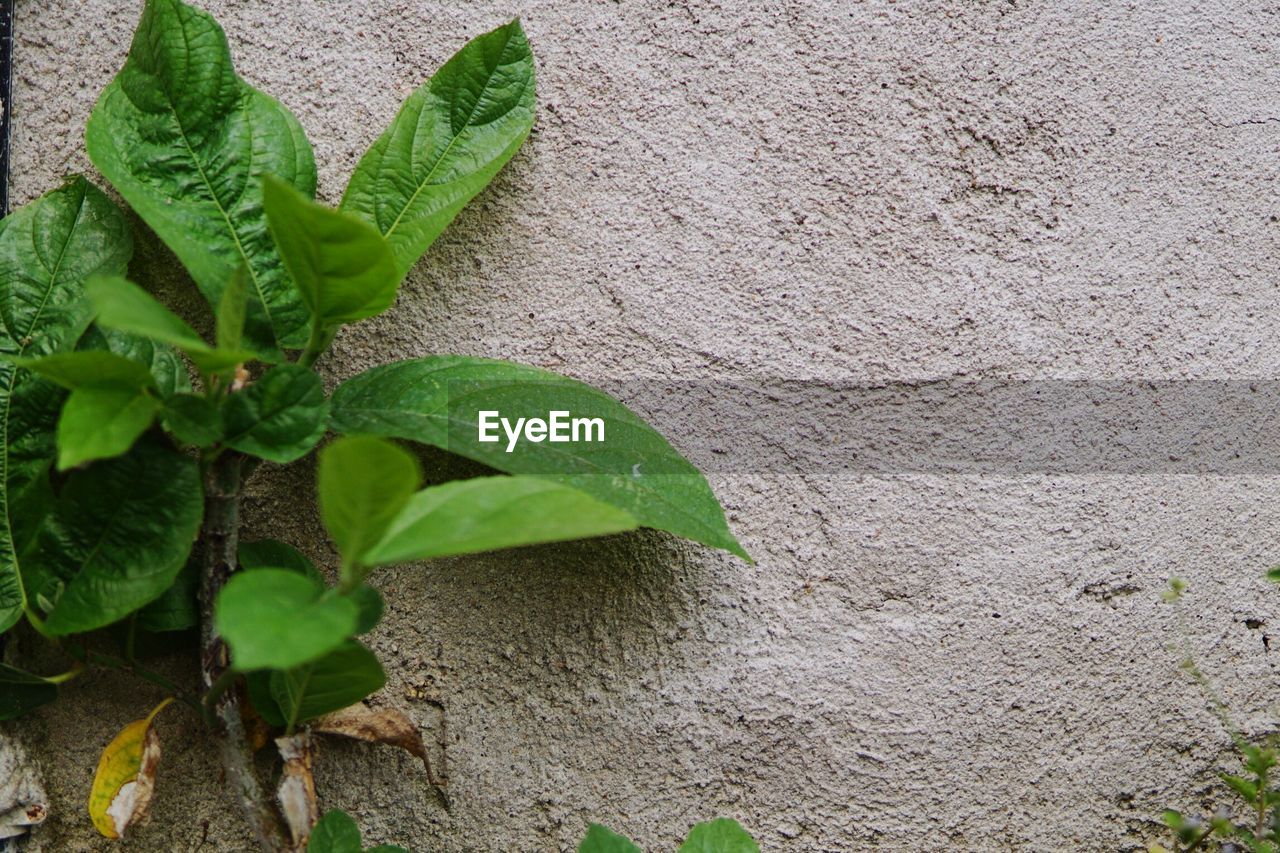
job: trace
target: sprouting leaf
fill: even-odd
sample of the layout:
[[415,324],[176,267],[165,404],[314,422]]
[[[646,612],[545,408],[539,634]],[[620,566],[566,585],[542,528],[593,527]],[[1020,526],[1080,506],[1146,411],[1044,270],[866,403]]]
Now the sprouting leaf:
[[[587,385],[541,369],[494,360],[457,356],[437,356],[379,366],[348,380],[333,395],[332,427],[336,432],[402,438],[437,446],[511,474],[536,475],[577,488],[632,515],[641,526],[656,528],[747,557],[727,526],[723,512],[705,478],[647,423],[611,397]],[[520,417],[548,418],[552,411],[570,412],[574,418],[599,419],[603,441],[518,442],[510,452],[507,437],[491,442],[478,441],[480,411],[496,411],[513,422]]]
[[1220,775],[1224,782],[1245,800],[1252,805],[1257,798],[1258,792],[1258,787],[1256,783],[1242,777],[1236,776],[1230,774],[1222,773]]
[[640,849],[625,837],[612,831],[601,825],[592,823],[589,827],[588,831],[578,848],[578,853],[643,853]]
[[162,422],[166,429],[182,443],[197,447],[209,447],[221,440],[224,433],[223,415],[218,405],[207,397],[197,394],[179,394],[165,400],[161,414]]
[[203,502],[197,462],[155,440],[145,438],[123,456],[94,464],[69,476],[29,561],[36,587],[41,577],[58,579],[67,584],[44,624],[54,634],[80,633],[109,625],[158,597],[172,585],[185,563],[202,518]]
[[56,354],[36,359],[18,359],[19,365],[70,390],[88,389],[113,389],[135,391],[153,386],[153,378],[147,364],[107,351],[90,349]]
[[759,847],[749,834],[736,821],[726,818],[721,818],[712,821],[701,823],[693,827],[684,843],[679,849],[679,853],[759,853]]
[[292,727],[300,723],[349,706],[382,688],[385,684],[386,676],[375,655],[360,643],[350,640],[318,661],[287,671],[278,671],[271,674],[270,691],[279,708],[286,725]]
[[454,481],[417,492],[391,523],[383,537],[362,558],[371,566],[605,535],[637,529],[637,522],[631,515],[574,488],[541,478],[521,476],[497,476]]
[[120,276],[103,276],[91,280],[87,286],[87,293],[97,312],[96,320],[99,326],[129,333],[176,347],[186,352],[199,369],[206,373],[213,373],[256,358],[253,353],[236,349],[216,349],[203,340],[186,322],[157,301],[139,286]]
[[282,364],[274,367],[242,391],[229,396],[224,409],[226,429],[225,443],[231,447],[267,460],[282,463],[290,462],[308,453],[323,435],[326,429],[329,407],[319,375],[297,364]]
[[64,405],[58,425],[58,469],[64,470],[95,460],[118,456],[126,452],[149,427],[162,407],[162,402],[142,391],[107,388],[82,388],[72,392]]
[[343,556],[344,572],[360,561],[365,551],[380,539],[393,519],[421,484],[421,473],[415,457],[388,441],[369,437],[349,437],[334,442],[320,451],[317,482],[321,512],[326,528]]
[[323,330],[374,316],[386,310],[394,301],[400,279],[390,247],[377,229],[356,216],[315,203],[282,181],[268,176],[265,182],[264,200],[268,223],[283,260],[318,328]]
[[281,104],[245,83],[235,74],[225,35],[211,15],[176,0],[147,0],[125,66],[100,96],[87,124],[86,145],[91,160],[142,218],[178,256],[212,306],[219,305],[222,293],[240,266],[248,267],[250,296],[246,334],[252,349],[265,352],[303,343],[308,318],[267,232],[262,206],[261,176],[276,174],[308,195],[314,194],[316,176],[312,151],[296,119]]
[[[132,254],[132,241],[124,215],[103,193],[80,176],[19,209],[0,222],[0,353],[8,356],[35,357],[72,350],[91,320],[91,310],[79,294],[86,278],[99,273],[123,272]],[[55,454],[54,429],[62,398],[61,390],[0,358],[0,633],[20,619],[26,601],[18,550],[28,532],[18,529],[39,517],[28,506],[29,495],[45,493],[42,485]]]
[[299,551],[286,543],[276,540],[267,539],[249,542],[243,541],[238,544],[238,560],[242,569],[249,570],[270,568],[291,570],[306,576],[318,584],[324,584],[323,577],[312,561]]
[[258,569],[235,574],[222,590],[216,602],[215,623],[231,650],[232,665],[243,672],[261,669],[290,669],[317,659],[336,648],[355,633],[359,612],[354,601],[322,587],[302,574],[284,569]]
[[521,145],[532,127],[534,116],[534,60],[519,21],[513,21],[469,42],[405,101],[391,125],[360,160],[340,205],[376,226],[392,246],[401,279],[470,199],[483,189]]
[[41,677],[7,665],[0,663],[0,721],[14,719],[52,702],[57,698],[58,688],[56,683]]
[[92,784],[88,805],[90,816],[95,827],[102,836],[113,839],[123,837],[129,829],[146,819],[153,790],[161,752],[159,737],[152,724],[157,714],[173,701],[167,697],[145,718],[129,723],[111,742],[102,753]]

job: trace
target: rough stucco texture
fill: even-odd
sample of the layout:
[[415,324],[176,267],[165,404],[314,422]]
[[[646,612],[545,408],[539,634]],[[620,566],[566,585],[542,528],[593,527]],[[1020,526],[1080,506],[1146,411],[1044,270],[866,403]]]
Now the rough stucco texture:
[[[600,382],[647,377],[886,382],[957,376],[1030,378],[1265,377],[1277,371],[1276,198],[1280,133],[1280,12],[1255,3],[996,2],[577,0],[294,2],[206,1],[228,30],[240,73],[289,104],[315,141],[322,196],[335,201],[356,160],[406,95],[467,38],[519,13],[539,56],[540,119],[528,145],[412,272],[393,314],[346,331],[323,367],[333,382],[377,362],[443,350],[520,359]],[[570,850],[591,819],[668,850],[693,821],[736,815],[769,850],[1140,849],[1156,834],[1159,809],[1212,804],[1216,770],[1230,768],[1229,742],[1176,666],[1174,619],[1157,594],[1172,573],[1191,581],[1190,642],[1251,731],[1266,724],[1277,660],[1263,642],[1277,599],[1258,574],[1280,556],[1277,475],[859,473],[832,460],[754,464],[752,454],[796,440],[783,429],[726,450],[739,464],[712,463],[710,477],[756,566],[652,533],[387,571],[382,579],[390,616],[372,639],[392,675],[386,695],[422,724],[449,776],[453,810],[443,811],[411,757],[357,745],[328,745],[317,780],[325,805],[349,809],[375,840],[426,850]],[[137,3],[18,1],[13,185],[18,202],[40,194],[67,172],[87,169],[80,134],[96,94],[123,60]],[[40,837],[47,850],[101,849],[81,811],[97,749],[156,696],[95,677],[67,691],[67,703],[17,728],[43,761],[55,811]],[[168,746],[153,818],[133,849],[242,849],[248,844],[195,722],[173,712],[160,725]],[[246,507],[252,532],[285,536],[330,566],[333,556],[303,495],[313,486],[306,466],[298,473],[263,470]],[[657,420],[678,447],[709,447],[726,424],[677,406]],[[172,263],[151,238],[139,253],[154,272]]]

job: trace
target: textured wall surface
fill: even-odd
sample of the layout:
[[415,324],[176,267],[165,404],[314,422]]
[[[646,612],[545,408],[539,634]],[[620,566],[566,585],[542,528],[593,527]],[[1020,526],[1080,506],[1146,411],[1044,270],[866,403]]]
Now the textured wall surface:
[[[444,351],[515,358],[599,382],[640,377],[805,381],[820,402],[822,384],[967,378],[1264,378],[1276,374],[1280,9],[1250,2],[719,0],[363,0],[359,2],[205,0],[228,30],[240,73],[295,110],[315,143],[322,196],[335,201],[357,159],[408,93],[467,38],[520,14],[539,58],[539,121],[527,146],[411,273],[394,314],[348,329],[322,365],[333,382],[381,360]],[[655,850],[671,849],[690,823],[720,814],[739,817],[769,850],[1144,849],[1161,807],[1199,808],[1213,801],[1215,771],[1231,767],[1227,739],[1178,669],[1173,615],[1157,594],[1171,573],[1190,580],[1189,641],[1252,732],[1270,726],[1278,655],[1263,642],[1279,599],[1259,573],[1280,558],[1280,477],[1275,470],[1215,473],[860,470],[838,454],[785,461],[797,435],[775,425],[709,456],[725,423],[689,404],[654,415],[663,432],[703,464],[755,566],[653,533],[397,569],[381,576],[390,616],[372,640],[392,675],[386,693],[428,731],[451,782],[452,811],[441,809],[412,758],[353,744],[326,747],[317,781],[325,804],[351,810],[370,839],[426,850],[570,850],[590,819],[606,822]],[[18,0],[13,191],[20,202],[87,166],[80,137],[95,95],[120,65],[139,6],[132,2]],[[97,750],[157,697],[95,677],[74,684],[65,703],[17,728],[43,761],[55,810],[41,837],[49,850],[99,849],[82,811]],[[194,720],[170,712],[154,818],[133,849],[242,849],[248,843]],[[317,517],[296,496],[313,485],[306,465],[298,475],[262,469],[247,506],[253,532],[279,534],[333,566]],[[173,261],[152,242],[141,246],[142,266],[160,274]],[[835,401],[823,415],[836,430],[844,413]]]

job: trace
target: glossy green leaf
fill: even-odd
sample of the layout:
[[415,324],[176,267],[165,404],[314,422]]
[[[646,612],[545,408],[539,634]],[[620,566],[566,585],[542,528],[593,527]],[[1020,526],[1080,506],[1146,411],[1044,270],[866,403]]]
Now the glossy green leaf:
[[16,363],[32,372],[71,390],[86,389],[113,389],[129,391],[139,391],[153,385],[153,377],[147,364],[108,351],[91,349],[51,355],[36,359],[21,359]]
[[421,483],[421,472],[416,458],[391,442],[376,438],[358,436],[336,440],[320,452],[317,481],[321,514],[328,532],[343,556],[346,570],[360,561],[365,551],[381,538],[391,520],[398,514]]
[[26,714],[57,699],[58,685],[43,678],[7,665],[0,663],[0,721],[10,720]]
[[284,672],[273,672],[270,685],[271,693],[282,713],[287,725],[291,726],[349,706],[382,688],[385,684],[386,676],[376,657],[365,647],[352,639],[316,662]]
[[483,189],[521,145],[532,127],[534,116],[534,60],[519,21],[514,21],[470,41],[404,103],[391,125],[359,161],[340,206],[376,226],[392,246],[399,274],[402,278],[470,199]]
[[231,395],[225,405],[226,445],[267,460],[283,463],[290,462],[308,453],[323,435],[326,429],[329,407],[319,375],[297,364],[281,364],[271,369],[242,391]]
[[696,825],[690,832],[685,842],[679,849],[679,853],[759,853],[759,847],[749,834],[733,819],[721,818]]
[[64,470],[95,460],[118,456],[126,452],[151,425],[162,406],[160,401],[144,392],[111,388],[82,388],[72,392],[65,403],[58,424],[58,469]]
[[643,853],[640,849],[625,837],[610,830],[600,824],[591,824],[586,835],[578,848],[578,853]]
[[[440,447],[508,473],[534,475],[570,485],[633,516],[641,526],[657,528],[747,557],[729,530],[721,507],[703,476],[652,427],[611,397],[587,385],[541,369],[500,361],[459,356],[437,356],[376,367],[344,383],[333,396],[332,428],[341,433],[398,437]],[[600,418],[604,425],[604,441],[559,443],[522,441],[507,453],[508,441],[478,442],[479,411],[498,411],[505,417],[547,417],[551,411],[567,411],[575,417]]]
[[272,568],[277,569],[287,569],[301,574],[322,585],[325,579],[309,558],[292,546],[280,541],[268,539],[250,542],[240,542],[238,550],[238,560],[242,569],[249,570]]
[[[126,221],[116,206],[98,189],[80,177],[26,205],[0,221],[0,355],[34,357],[72,350],[91,320],[91,308],[81,295],[84,281],[95,274],[123,272],[132,254],[132,242]],[[47,473],[55,457],[55,424],[65,391],[0,358],[0,633],[18,621],[27,602],[20,567],[20,552],[43,513],[35,511],[47,495]]]
[[547,479],[523,476],[493,476],[451,482],[419,491],[391,523],[382,538],[363,557],[371,566],[612,534],[636,529],[639,525],[631,515],[576,489]]
[[221,440],[224,434],[223,416],[221,410],[213,400],[198,394],[178,394],[165,401],[161,416],[163,426],[183,444],[198,447],[209,447]]
[[386,310],[394,301],[400,279],[390,247],[377,229],[355,216],[315,203],[282,181],[269,177],[265,180],[264,199],[269,226],[284,262],[319,328],[324,329],[374,316]]
[[98,463],[69,475],[29,562],[35,574],[60,579],[66,586],[44,624],[54,634],[79,633],[108,625],[157,598],[172,585],[185,564],[202,519],[202,491],[197,462],[157,441],[144,438],[126,455]]
[[235,574],[224,587],[216,601],[215,624],[231,650],[232,665],[242,671],[262,669],[290,669],[317,659],[336,648],[355,633],[359,612],[354,602],[323,587],[301,574],[284,569],[259,569]]
[[266,352],[303,342],[308,317],[266,230],[260,178],[266,173],[281,177],[309,196],[315,193],[315,168],[311,149],[296,119],[281,104],[245,83],[234,72],[225,34],[210,15],[176,0],[147,0],[124,67],[100,96],[86,128],[86,147],[93,163],[183,263],[214,307],[238,268],[246,265],[250,277],[247,335],[251,348]]

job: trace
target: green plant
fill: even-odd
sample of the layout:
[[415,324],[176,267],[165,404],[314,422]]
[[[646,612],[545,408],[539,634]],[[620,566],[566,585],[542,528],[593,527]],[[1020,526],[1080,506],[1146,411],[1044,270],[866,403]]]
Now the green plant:
[[[677,853],[759,853],[759,848],[750,835],[735,821],[724,817],[694,826]],[[626,838],[598,824],[592,824],[578,849],[578,853],[642,853],[641,849]]]
[[[147,679],[205,717],[218,742],[227,779],[264,849],[295,849],[304,843],[318,814],[309,772],[311,733],[327,731],[398,743],[426,756],[398,719],[334,719],[385,683],[380,662],[357,638],[378,623],[384,603],[369,578],[383,565],[656,527],[745,557],[705,479],[645,422],[599,390],[544,370],[488,359],[443,355],[384,365],[349,379],[329,398],[313,367],[342,328],[390,308],[402,278],[471,197],[483,189],[529,135],[534,115],[534,61],[516,20],[470,42],[409,98],[357,167],[336,210],[315,202],[316,172],[308,140],[288,110],[235,75],[225,34],[210,16],[177,0],[147,0],[126,63],[98,100],[85,130],[88,154],[119,194],[180,261],[212,307],[212,342],[126,276],[133,249],[127,218],[101,190],[79,176],[0,221],[0,632],[24,622],[72,661],[68,672],[46,677],[0,666],[0,720],[20,715],[55,699],[61,685],[86,668],[106,668]],[[305,458],[330,430],[342,436],[318,452],[320,513],[341,558],[332,587],[303,554],[280,542],[239,542],[239,502],[244,483],[263,462],[285,464]],[[154,774],[155,712],[126,729],[104,755],[95,781],[92,817],[106,835],[120,835],[144,812]],[[149,636],[199,628],[202,684],[196,691],[172,683],[143,666],[134,650]],[[501,473],[424,487],[417,457],[391,439],[436,446]],[[279,738],[282,780],[273,806],[254,767],[248,724],[266,723]],[[502,412],[518,416],[525,442],[485,440],[479,419]],[[554,435],[555,417],[568,412],[599,431],[563,442]],[[553,435],[534,429],[536,413],[550,413]]]
[[[1164,600],[1178,608],[1179,625],[1184,647],[1181,667],[1204,691],[1214,712],[1230,735],[1244,771],[1241,775],[1222,773],[1219,777],[1244,805],[1242,813],[1226,806],[1221,807],[1212,816],[1187,815],[1169,808],[1162,813],[1162,820],[1172,833],[1173,853],[1213,849],[1227,852],[1278,853],[1280,849],[1280,782],[1273,771],[1280,756],[1280,734],[1271,734],[1261,745],[1250,742],[1233,722],[1226,705],[1195,662],[1190,650],[1181,609],[1182,597],[1186,589],[1185,581],[1174,577],[1163,595]],[[1169,849],[1158,843],[1150,845],[1150,853],[1169,853]],[[1271,581],[1280,581],[1280,569],[1272,569],[1267,576]]]

